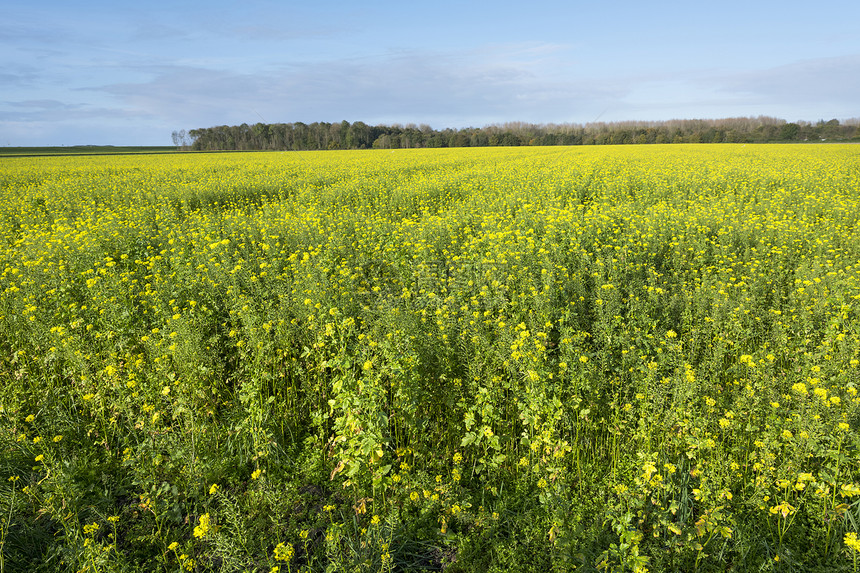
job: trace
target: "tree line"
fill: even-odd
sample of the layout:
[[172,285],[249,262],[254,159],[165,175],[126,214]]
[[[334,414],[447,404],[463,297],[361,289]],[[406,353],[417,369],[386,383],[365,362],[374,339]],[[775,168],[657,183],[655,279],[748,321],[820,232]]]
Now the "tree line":
[[751,143],[817,141],[860,141],[860,119],[810,122],[789,122],[774,117],[761,116],[706,120],[598,122],[584,124],[538,124],[515,122],[487,126],[436,130],[427,125],[368,125],[361,121],[332,123],[325,122],[227,125],[172,132],[174,144],[185,149],[204,151],[219,150],[295,150],[450,147],[553,145],[659,144],[668,143]]

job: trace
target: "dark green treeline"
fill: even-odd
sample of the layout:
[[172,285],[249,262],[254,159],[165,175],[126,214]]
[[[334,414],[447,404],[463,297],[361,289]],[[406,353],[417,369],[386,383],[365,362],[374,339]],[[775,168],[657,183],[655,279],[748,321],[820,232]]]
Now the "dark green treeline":
[[450,147],[553,145],[658,144],[667,143],[744,143],[820,141],[860,141],[860,121],[852,120],[841,123],[837,120],[790,123],[778,118],[761,116],[754,118],[736,118],[712,120],[677,120],[654,122],[628,122],[576,124],[533,124],[518,122],[474,128],[436,130],[427,125],[368,125],[360,121],[335,123],[317,122],[306,124],[302,122],[208,127],[173,133],[174,144],[195,150],[293,150]]

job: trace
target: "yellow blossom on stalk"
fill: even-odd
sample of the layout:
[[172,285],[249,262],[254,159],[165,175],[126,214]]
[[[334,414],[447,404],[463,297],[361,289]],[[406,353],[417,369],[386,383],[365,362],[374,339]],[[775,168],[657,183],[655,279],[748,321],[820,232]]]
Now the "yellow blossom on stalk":
[[772,507],[769,509],[770,513],[775,515],[778,514],[784,519],[796,511],[796,508],[788,503],[787,501],[783,501],[777,505]]
[[857,533],[852,531],[853,532],[847,532],[844,537],[844,542],[846,546],[850,548],[856,552],[860,553],[860,540],[858,540]]
[[647,462],[642,466],[643,474],[643,478],[646,482],[650,480],[652,475],[656,472],[656,467],[651,462]]
[[202,538],[207,535],[210,530],[211,524],[211,519],[209,513],[205,513],[199,517],[199,524],[194,528],[193,533],[194,537],[198,538]]
[[276,560],[286,562],[291,560],[294,554],[294,549],[291,543],[279,543],[274,550],[274,556]]

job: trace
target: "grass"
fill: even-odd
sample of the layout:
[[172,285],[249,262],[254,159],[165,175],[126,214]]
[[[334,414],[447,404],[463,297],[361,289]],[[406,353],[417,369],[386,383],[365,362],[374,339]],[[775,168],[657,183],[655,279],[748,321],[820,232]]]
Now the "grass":
[[162,153],[169,153],[176,152],[176,146],[111,146],[81,145],[79,146],[44,147],[0,147],[0,157],[30,156],[53,156],[133,154]]

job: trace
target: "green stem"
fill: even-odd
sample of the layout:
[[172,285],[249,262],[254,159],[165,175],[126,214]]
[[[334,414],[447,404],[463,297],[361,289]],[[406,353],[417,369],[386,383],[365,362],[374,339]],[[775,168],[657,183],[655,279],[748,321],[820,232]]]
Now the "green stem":
[[10,502],[9,511],[6,522],[3,526],[2,536],[0,534],[0,573],[5,573],[5,543],[8,532],[11,525],[11,521],[13,512],[15,495],[15,483],[13,480],[12,485],[12,490],[10,498]]

